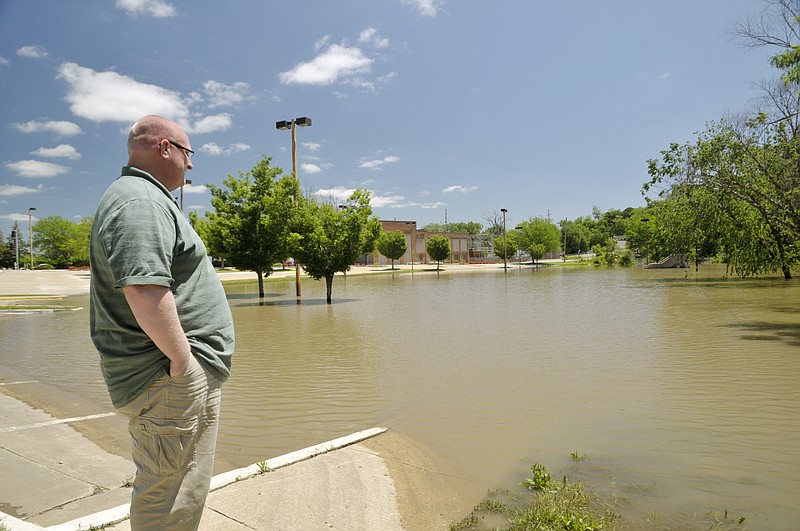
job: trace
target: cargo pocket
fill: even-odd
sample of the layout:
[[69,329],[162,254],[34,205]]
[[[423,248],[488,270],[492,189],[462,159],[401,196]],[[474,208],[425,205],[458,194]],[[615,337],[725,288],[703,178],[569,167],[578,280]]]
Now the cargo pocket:
[[134,443],[132,455],[137,468],[157,476],[168,476],[182,470],[193,469],[196,465],[196,435],[198,422],[196,417],[177,420],[153,419],[142,416],[137,419],[135,428],[132,432]]

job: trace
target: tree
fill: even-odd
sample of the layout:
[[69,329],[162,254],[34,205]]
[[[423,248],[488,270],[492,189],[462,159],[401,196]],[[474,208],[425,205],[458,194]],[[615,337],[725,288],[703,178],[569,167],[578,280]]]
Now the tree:
[[402,231],[394,231],[390,232],[382,232],[377,241],[377,245],[378,251],[392,261],[391,269],[394,269],[394,261],[402,257],[407,252],[407,244],[405,236]]
[[329,305],[332,301],[332,286],[335,273],[348,271],[350,266],[356,263],[362,254],[372,252],[381,229],[379,220],[371,216],[370,191],[358,189],[349,197],[347,208],[341,209],[330,203],[320,202],[314,199],[299,200],[297,220],[291,234],[291,249],[297,263],[302,263],[305,270],[310,277],[316,280],[326,279],[326,300]]
[[437,273],[440,269],[440,263],[449,257],[451,252],[449,239],[443,236],[431,236],[426,242],[426,249],[429,256],[437,262]]
[[495,238],[493,242],[494,253],[502,259],[507,260],[514,256],[518,250],[517,242],[518,242],[521,234],[517,231],[509,231],[506,235],[502,235]]
[[533,261],[540,259],[547,253],[557,252],[560,248],[561,242],[561,232],[556,225],[540,217],[535,217],[520,223],[520,247],[528,251],[531,256]]
[[66,268],[72,265],[87,265],[89,258],[89,240],[91,232],[92,217],[83,218],[79,223],[72,222],[60,216],[52,216],[38,220],[33,227],[36,246],[39,252],[39,256],[55,267]]
[[434,223],[428,224],[421,229],[428,232],[466,232],[472,235],[478,234],[482,231],[483,227],[480,223],[474,222],[455,222],[453,223],[449,223],[445,225]]
[[248,173],[239,172],[238,177],[229,174],[221,187],[209,185],[212,195],[211,203],[215,211],[208,212],[203,220],[195,218],[193,224],[204,239],[210,255],[221,257],[233,266],[242,269],[255,271],[258,277],[259,297],[265,297],[263,279],[271,274],[275,263],[283,262],[289,255],[288,246],[290,231],[295,213],[295,198],[300,194],[297,180],[292,175],[282,175],[282,169],[270,167],[271,158],[265,156]]

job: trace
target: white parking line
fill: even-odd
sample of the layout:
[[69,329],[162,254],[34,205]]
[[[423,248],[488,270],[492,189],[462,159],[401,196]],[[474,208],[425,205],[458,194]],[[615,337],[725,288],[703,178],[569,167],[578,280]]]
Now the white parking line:
[[38,383],[38,381],[36,380],[32,380],[28,381],[22,381],[10,382],[0,383],[0,386],[13,385],[21,384]]
[[20,426],[0,428],[0,433],[5,433],[30,429],[73,422],[102,418],[117,415],[113,412],[109,412],[107,413],[99,414],[80,417],[76,417],[64,419],[60,419]]

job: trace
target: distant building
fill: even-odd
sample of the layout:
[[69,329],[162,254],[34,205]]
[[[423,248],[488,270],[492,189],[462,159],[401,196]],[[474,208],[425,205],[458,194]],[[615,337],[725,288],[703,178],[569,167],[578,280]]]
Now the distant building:
[[[451,251],[450,258],[445,262],[454,263],[466,263],[470,261],[470,235],[466,232],[430,232],[417,229],[415,221],[380,220],[384,231],[391,232],[400,231],[406,236],[407,252],[395,262],[400,264],[417,263],[427,264],[432,263],[426,249],[426,241],[433,236],[443,236],[449,239]],[[373,254],[364,256],[364,265],[390,265],[391,261],[376,250]]]

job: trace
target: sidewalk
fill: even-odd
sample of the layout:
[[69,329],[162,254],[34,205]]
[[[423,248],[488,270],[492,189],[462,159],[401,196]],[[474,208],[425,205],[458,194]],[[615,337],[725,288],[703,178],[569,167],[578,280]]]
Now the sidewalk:
[[[201,530],[302,530],[325,529],[360,530],[402,530],[396,491],[386,465],[379,453],[361,443],[385,432],[386,428],[374,428],[267,460],[265,472],[258,464],[214,476],[201,525]],[[0,466],[5,481],[0,481],[0,522],[10,531],[31,531],[36,530],[73,531],[100,528],[122,531],[129,530],[128,515],[130,489],[126,484],[133,478],[134,468],[130,461],[104,451],[73,428],[70,424],[102,422],[115,414],[107,413],[57,419],[0,392]]]

